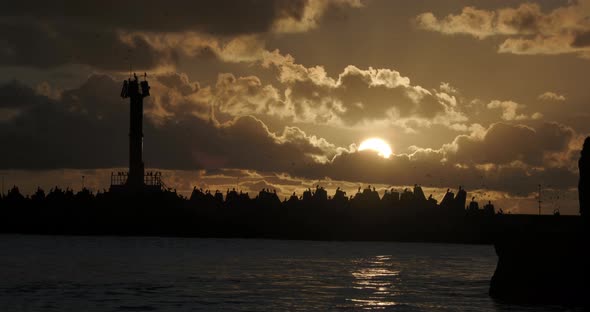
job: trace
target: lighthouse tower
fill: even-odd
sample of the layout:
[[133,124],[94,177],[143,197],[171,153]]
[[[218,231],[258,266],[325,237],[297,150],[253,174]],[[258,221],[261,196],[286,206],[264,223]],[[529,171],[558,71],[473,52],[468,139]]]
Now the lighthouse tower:
[[159,172],[151,172],[145,173],[143,158],[143,99],[150,95],[150,87],[147,80],[147,74],[144,74],[144,80],[140,82],[135,73],[133,79],[124,80],[121,92],[121,98],[129,98],[130,108],[129,131],[129,168],[128,172],[119,172],[111,174],[111,191],[134,191],[159,190],[162,188],[161,175]]
[[127,183],[130,188],[137,189],[142,188],[144,183],[143,143],[143,98],[149,96],[149,86],[147,80],[139,82],[137,77],[134,73],[134,79],[124,80],[121,97],[130,99],[129,150],[129,169]]

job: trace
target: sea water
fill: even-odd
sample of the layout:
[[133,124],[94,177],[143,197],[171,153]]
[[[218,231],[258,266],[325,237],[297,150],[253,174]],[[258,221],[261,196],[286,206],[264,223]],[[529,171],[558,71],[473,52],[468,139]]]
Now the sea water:
[[337,242],[228,239],[130,237],[109,237],[0,235],[0,311],[285,311],[355,311],[368,310],[391,311],[560,311],[566,308],[510,305],[496,302],[488,296],[489,281],[494,271],[497,259],[492,245],[470,245],[382,242]]

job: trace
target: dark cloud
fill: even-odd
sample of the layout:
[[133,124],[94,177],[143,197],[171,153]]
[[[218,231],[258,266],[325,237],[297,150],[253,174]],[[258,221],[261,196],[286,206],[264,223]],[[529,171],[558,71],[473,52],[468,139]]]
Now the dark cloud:
[[41,96],[36,93],[29,87],[19,81],[13,80],[13,81],[0,85],[0,108],[7,108],[24,109],[30,106],[35,105],[39,105],[48,100],[45,97]]
[[448,155],[450,161],[466,164],[507,164],[518,161],[535,166],[543,166],[545,157],[548,153],[566,151],[570,142],[576,135],[572,129],[556,123],[543,123],[536,128],[519,125],[514,125],[503,123],[497,123],[490,126],[483,138],[476,138],[464,135],[457,137],[452,145],[454,152]]
[[128,42],[123,42],[117,33],[93,28],[86,28],[82,25],[51,25],[41,24],[37,21],[25,24],[12,24],[5,21],[0,21],[0,37],[4,39],[0,41],[0,64],[14,66],[31,66],[45,68],[66,64],[88,64],[100,68],[110,70],[128,70],[131,62],[137,68],[153,68],[160,64],[172,63],[177,57],[174,51],[158,51],[143,38],[135,37]]
[[240,1],[226,0],[202,1],[190,1],[182,0],[141,2],[137,1],[85,1],[62,0],[62,1],[31,3],[14,1],[3,5],[1,16],[7,19],[26,17],[49,24],[53,23],[72,26],[77,25],[84,25],[95,28],[122,29],[133,31],[176,32],[192,31],[228,35],[268,32],[275,21],[282,18],[302,19],[307,0],[270,1],[260,0],[244,0]]
[[[132,1],[61,1],[31,3],[14,1],[3,5],[0,16],[0,65],[34,66],[44,68],[67,64],[85,64],[108,70],[127,70],[131,64],[135,68],[145,69],[165,65],[175,64],[179,54],[214,56],[224,59],[233,58],[239,61],[245,58],[236,54],[255,53],[263,44],[252,39],[231,41],[236,38],[276,31],[282,32],[303,31],[314,27],[325,11],[335,6],[359,6],[355,1],[321,1],[322,5],[306,0],[292,0],[276,1],[250,0],[234,1],[230,0],[188,1],[181,0],[140,2]],[[233,54],[229,56],[218,56],[226,46]]]
[[[42,101],[30,102],[25,112],[12,119],[0,123],[0,141],[3,146],[10,146],[10,152],[2,154],[0,163],[3,168],[40,169],[51,168],[98,168],[120,164],[118,154],[112,151],[126,148],[126,138],[120,133],[126,133],[128,120],[124,115],[125,107],[113,99],[111,94],[102,92],[106,90],[118,90],[119,84],[104,76],[94,76],[78,89],[65,91],[61,101],[54,101],[46,98]],[[19,98],[25,92],[29,98],[37,96],[33,89],[20,89],[4,98],[3,101],[9,98]]]
[[587,31],[578,33],[577,32],[571,46],[580,48],[589,47],[590,45],[590,30]]
[[525,34],[531,34],[539,32],[540,28],[543,27],[542,22],[544,17],[538,5],[531,3],[525,3],[514,9],[504,9],[498,15],[498,23],[507,28],[507,32],[515,32]]
[[[0,145],[10,147],[10,153],[2,153],[0,160],[1,168],[36,169],[73,168],[102,168],[126,166],[128,111],[128,102],[118,97],[120,83],[107,76],[94,76],[77,89],[64,91],[60,100],[46,99],[29,104],[26,114],[21,114],[7,121],[0,122]],[[222,124],[213,119],[201,118],[190,113],[188,109],[172,111],[173,117],[162,118],[148,114],[144,127],[146,138],[144,148],[147,165],[156,167],[175,169],[230,168],[242,168],[269,171],[285,171],[294,166],[316,161],[316,157],[336,154],[336,147],[323,140],[306,134],[297,128],[288,127],[278,134],[271,132],[262,121],[249,116],[240,117]],[[25,95],[30,98],[38,98],[34,90],[13,83],[3,87],[5,101]],[[168,84],[172,80],[182,80],[182,76],[165,75],[163,81]],[[146,98],[146,111],[153,111],[154,103],[150,98]],[[181,89],[191,84],[187,80]],[[195,87],[194,92],[200,90]]]
[[200,91],[200,84],[197,82],[191,82],[187,75],[174,72],[170,72],[157,75],[157,81],[163,85],[168,88],[173,89],[178,91],[184,96]]

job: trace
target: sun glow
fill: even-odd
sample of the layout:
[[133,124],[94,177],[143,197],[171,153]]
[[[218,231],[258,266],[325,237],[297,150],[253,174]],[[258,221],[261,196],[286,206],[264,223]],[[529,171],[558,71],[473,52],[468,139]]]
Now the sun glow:
[[392,151],[391,148],[388,143],[381,139],[377,138],[371,138],[366,140],[361,143],[358,150],[360,151],[367,150],[371,150],[376,151],[378,155],[384,157],[384,158],[388,158],[392,155]]

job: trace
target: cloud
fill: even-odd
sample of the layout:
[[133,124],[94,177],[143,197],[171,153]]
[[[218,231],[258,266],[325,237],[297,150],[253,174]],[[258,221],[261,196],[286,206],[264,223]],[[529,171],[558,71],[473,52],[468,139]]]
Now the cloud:
[[286,105],[280,93],[280,91],[271,85],[263,85],[260,79],[256,76],[236,77],[232,74],[227,73],[219,75],[215,87],[216,107],[220,112],[229,114],[233,116],[238,116],[256,114],[264,114],[271,115],[286,116],[290,114]]
[[[237,35],[229,37],[219,37],[201,33],[193,32],[173,32],[175,33],[161,32],[133,31],[134,32],[120,31],[118,34],[120,40],[128,47],[128,51],[139,51],[136,47],[136,42],[144,43],[148,49],[154,51],[161,55],[160,66],[174,65],[178,56],[209,58],[216,58],[222,61],[235,63],[244,62],[252,62],[257,61],[261,58],[264,51],[265,42],[260,34],[244,35]],[[129,60],[129,53],[125,60]],[[133,59],[134,65],[137,60]]]
[[217,1],[205,1],[198,3],[193,3],[181,1],[169,1],[165,3],[151,3],[144,5],[138,5],[134,3],[124,3],[112,2],[111,5],[103,2],[91,2],[83,4],[68,0],[30,6],[23,3],[15,3],[7,4],[3,9],[3,16],[7,18],[13,16],[17,16],[54,21],[65,18],[67,23],[75,21],[82,25],[89,24],[111,27],[116,26],[123,29],[173,32],[190,31],[219,34],[238,34],[268,31],[276,20],[281,18],[300,17],[306,5],[306,1],[286,1],[261,3],[257,1],[247,0],[237,3],[225,0]]
[[454,87],[450,85],[450,83],[445,82],[441,82],[439,89],[444,92],[448,94],[455,94],[460,92]]
[[495,109],[497,108],[501,109],[502,113],[501,118],[507,121],[521,120],[532,119],[538,119],[542,118],[542,114],[538,112],[535,113],[530,116],[517,112],[517,110],[527,107],[525,105],[517,103],[513,101],[506,101],[494,100],[487,104],[487,108],[491,109]]
[[12,120],[28,110],[32,107],[38,106],[42,106],[54,96],[58,98],[61,94],[61,91],[52,89],[47,83],[43,83],[37,86],[35,90],[32,89],[23,83],[15,80],[14,80],[1,85],[0,86],[0,122],[7,122]]
[[276,20],[272,27],[273,31],[279,33],[287,33],[304,32],[316,28],[326,12],[337,10],[340,10],[345,7],[358,8],[364,7],[361,0],[317,0],[315,1],[307,1],[303,9],[298,11],[298,14],[294,14],[286,15],[282,18]]
[[360,0],[331,0],[311,1],[301,0],[267,1],[248,0],[238,1],[223,0],[190,2],[176,0],[138,4],[134,2],[88,2],[83,4],[73,1],[63,0],[55,2],[30,4],[15,2],[4,5],[0,14],[0,64],[5,65],[47,68],[67,64],[86,64],[97,68],[109,70],[128,70],[130,61],[136,69],[151,69],[175,64],[180,52],[192,56],[215,56],[225,61],[251,61],[264,45],[264,40],[259,36],[270,33],[283,33],[302,32],[317,27],[327,11],[362,7]]
[[153,48],[142,38],[137,37],[124,43],[115,30],[88,29],[83,25],[46,24],[32,19],[13,20],[6,17],[0,19],[0,37],[4,38],[0,45],[0,64],[11,66],[31,66],[41,68],[48,68],[66,64],[87,64],[99,68],[109,70],[128,70],[131,55],[133,55],[133,64],[135,68],[154,68],[161,64],[170,64],[178,57],[173,51],[159,51]]
[[179,115],[191,115],[206,120],[212,117],[211,101],[213,97],[212,92],[210,87],[201,87],[199,83],[190,81],[186,74],[171,72],[168,72],[156,75],[156,79],[150,81],[151,90],[150,105],[145,106],[145,115],[157,124],[162,122],[166,119]]
[[43,103],[46,99],[44,95],[40,94],[23,83],[19,81],[14,80],[0,85],[0,108],[16,108],[23,109],[30,106],[35,105],[39,105]]
[[539,95],[538,98],[539,100],[550,101],[565,101],[566,99],[567,98],[563,95],[548,91],[544,93]]
[[509,164],[543,167],[549,166],[546,159],[550,154],[555,152],[568,153],[569,144],[576,136],[574,130],[561,124],[543,122],[537,128],[521,125],[513,125],[505,123],[496,123],[491,125],[482,137],[477,137],[466,135],[460,135],[449,145],[444,148],[449,151],[446,155],[447,160],[454,163],[473,165],[478,164],[511,165]]
[[63,90],[59,88],[52,87],[47,81],[43,81],[36,86],[35,91],[39,94],[53,100],[59,100],[61,97]]
[[330,77],[322,66],[307,67],[296,63],[291,55],[281,55],[279,50],[264,53],[262,66],[276,69],[278,74],[277,79],[286,86],[284,102],[295,121],[322,124],[353,126],[372,121],[387,121],[405,126],[412,122],[427,125],[431,123],[446,124],[467,120],[465,116],[458,110],[456,97],[441,90],[428,90],[418,85],[413,85],[408,77],[403,76],[396,70],[384,68],[377,69],[371,67],[364,69],[351,65],[347,66],[336,78]]
[[416,19],[418,26],[427,30],[440,32],[446,34],[461,34],[466,33],[480,39],[490,36],[495,34],[494,25],[495,13],[483,10],[479,10],[473,7],[464,7],[460,15],[449,15],[443,19],[438,19],[433,13],[429,12],[423,13],[417,16]]
[[528,54],[556,54],[573,53],[585,58],[590,57],[590,14],[590,1],[586,0],[569,1],[567,6],[559,7],[547,13],[543,12],[537,3],[524,3],[515,8],[502,8],[494,10],[484,10],[469,6],[463,8],[460,14],[451,14],[443,18],[438,18],[431,12],[422,13],[416,17],[417,24],[420,28],[445,34],[467,34],[479,39],[495,36],[509,37],[500,44],[498,49],[499,53]]

